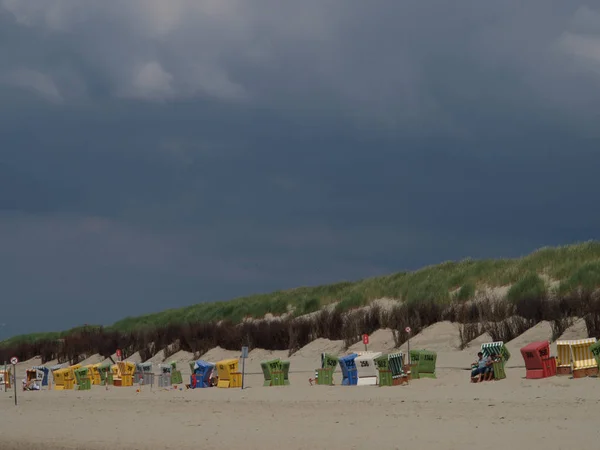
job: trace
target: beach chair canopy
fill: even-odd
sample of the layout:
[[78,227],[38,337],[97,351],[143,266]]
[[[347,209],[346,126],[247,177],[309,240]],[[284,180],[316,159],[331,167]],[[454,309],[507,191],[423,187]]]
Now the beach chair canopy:
[[269,378],[273,378],[272,377],[273,372],[281,372],[283,371],[283,367],[282,362],[279,358],[275,359],[261,362],[261,366],[263,369],[263,373],[265,373],[265,369],[268,372],[269,376]]
[[383,352],[364,352],[363,354],[356,357],[354,361],[355,365],[357,369],[357,375],[359,379],[362,378],[377,377],[378,373],[378,369],[374,359],[381,357]]
[[520,350],[526,366],[526,369],[531,370],[539,370],[543,369],[544,365],[544,360],[550,357],[550,345],[549,341],[537,341],[529,344],[524,347]]
[[491,356],[492,354],[496,354],[501,356],[504,363],[506,363],[510,358],[510,353],[502,340],[490,343],[485,343],[481,345],[481,351],[485,357]]
[[193,363],[193,372],[205,373],[207,371],[212,371],[212,370],[215,366],[216,365],[212,363],[204,360],[198,360]]
[[337,366],[338,362],[338,358],[336,356],[326,353],[322,353],[321,356],[321,368],[329,368],[334,370]]
[[356,367],[355,360],[358,356],[358,353],[353,353],[339,358],[340,367],[342,368],[351,369],[355,369]]
[[161,373],[164,374],[171,374],[173,369],[171,365],[160,364],[159,367]]
[[98,365],[98,369],[101,371],[110,371],[112,364],[109,362],[103,362]]
[[50,373],[50,369],[44,366],[34,366],[33,369],[37,371],[38,371],[38,380],[41,381],[42,386],[47,386],[49,381]]
[[[215,364],[204,360],[198,360],[189,364],[192,370],[192,374],[191,378],[193,387],[209,387],[210,378],[215,368]],[[195,376],[195,382],[193,381]]]
[[374,359],[375,364],[377,369],[385,371],[390,370],[389,363],[389,355],[385,354],[381,354],[380,356]]
[[153,368],[153,364],[150,362],[146,362],[144,363],[140,363],[137,365],[137,369],[139,372],[146,373],[152,373]]
[[223,379],[227,379],[227,380],[231,379],[231,373],[239,373],[239,359],[234,358],[218,361],[216,364],[219,380]]
[[136,364],[132,362],[126,361],[119,361],[121,362],[117,362],[117,366],[120,376],[132,376],[135,374],[136,368]]

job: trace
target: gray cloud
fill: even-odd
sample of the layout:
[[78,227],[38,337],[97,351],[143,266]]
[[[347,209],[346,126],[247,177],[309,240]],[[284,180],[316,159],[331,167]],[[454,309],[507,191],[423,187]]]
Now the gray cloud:
[[[7,277],[0,291],[7,324],[0,334],[66,327],[92,321],[109,323],[124,316],[267,290],[370,276],[463,257],[517,256],[540,246],[596,238],[600,215],[593,206],[600,187],[594,172],[599,163],[598,136],[600,10],[586,2],[531,1],[489,4],[473,1],[387,2],[309,1],[295,4],[272,0],[150,1],[0,0],[0,268]],[[31,309],[5,307],[17,304],[31,305]]]
[[[99,77],[112,97],[145,99],[212,98],[288,108],[320,106],[368,122],[382,123],[389,126],[457,134],[472,134],[464,113],[455,108],[490,102],[503,109],[522,108],[531,112],[552,106],[559,109],[588,99],[598,86],[598,73],[593,73],[598,61],[598,13],[583,3],[534,1],[524,5],[514,2],[491,5],[466,0],[451,4],[442,1],[397,3],[381,2],[310,1],[299,4],[264,1],[206,1],[178,0],[166,5],[160,1],[103,2],[96,5],[75,0],[3,0],[5,15],[10,17],[26,42],[35,46],[43,36],[46,46],[58,55],[54,58],[19,52],[13,70],[28,71],[30,80],[23,77],[18,84],[26,85],[47,96],[92,94]],[[563,94],[569,83],[577,83],[567,95]],[[88,72],[95,72],[95,79],[88,81]],[[83,88],[72,88],[82,82]]]

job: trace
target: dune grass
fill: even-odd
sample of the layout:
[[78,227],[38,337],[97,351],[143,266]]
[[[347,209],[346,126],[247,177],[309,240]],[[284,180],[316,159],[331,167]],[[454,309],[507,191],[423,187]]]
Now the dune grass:
[[[518,301],[530,296],[538,297],[549,289],[545,279],[558,281],[558,291],[562,296],[583,289],[590,292],[600,287],[600,242],[591,241],[568,246],[540,249],[527,256],[518,259],[476,260],[468,259],[456,262],[449,261],[412,272],[404,272],[350,282],[343,282],[322,286],[298,288],[238,298],[228,301],[204,303],[136,317],[127,317],[106,328],[114,331],[127,332],[147,328],[154,328],[183,323],[206,323],[220,321],[237,323],[248,317],[261,318],[269,313],[275,316],[290,312],[297,316],[313,312],[337,301],[337,310],[347,311],[367,304],[374,299],[385,298],[397,299],[407,303],[433,302],[439,305],[447,305],[454,301],[462,302],[475,298],[479,289],[503,286],[510,286],[507,300]],[[1,346],[13,345],[20,342],[30,342],[45,338],[59,338],[73,331],[22,335],[2,342]]]
[[99,325],[86,325],[59,332],[48,332],[24,334],[15,336],[0,342],[0,346],[5,347],[10,347],[22,344],[29,344],[43,341],[60,340],[72,334],[99,330],[103,327]]

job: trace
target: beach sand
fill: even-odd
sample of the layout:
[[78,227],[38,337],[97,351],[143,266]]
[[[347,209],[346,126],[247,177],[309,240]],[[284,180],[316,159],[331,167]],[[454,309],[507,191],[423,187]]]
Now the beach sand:
[[[540,380],[527,380],[518,346],[525,341],[542,339],[548,334],[548,324],[542,324],[509,344],[513,352],[505,380],[478,384],[469,383],[469,363],[475,358],[476,344],[459,352],[452,325],[443,322],[414,337],[415,348],[437,347],[438,351],[438,378],[414,380],[407,386],[382,387],[368,386],[340,386],[340,369],[336,371],[336,386],[310,386],[308,380],[320,364],[320,352],[338,350],[340,343],[322,339],[305,347],[291,356],[290,387],[263,387],[260,363],[262,358],[286,357],[286,353],[254,350],[246,362],[246,389],[212,389],[178,390],[143,386],[139,394],[135,388],[95,387],[90,391],[62,391],[18,392],[19,406],[14,406],[13,392],[1,393],[0,448],[8,450],[107,449],[202,449],[243,448],[248,450],[278,447],[291,450],[312,449],[344,450],[369,448],[396,449],[411,447],[416,449],[437,448],[443,450],[474,448],[481,450],[520,448],[559,450],[580,446],[593,446],[600,436],[595,417],[600,408],[600,391],[597,378],[575,379],[556,377]],[[214,349],[206,354],[208,360],[239,356],[239,352]],[[376,336],[376,346],[390,347],[389,335],[384,331]],[[191,355],[177,354],[185,380],[189,375],[189,366],[183,360]],[[18,377],[24,374],[28,362],[18,365]]]
[[541,448],[548,450],[572,448],[573,444],[590,447],[600,437],[595,418],[600,404],[600,392],[597,379],[581,379],[555,378],[537,381],[523,379],[523,370],[509,368],[507,380],[478,384],[468,384],[468,371],[441,371],[437,380],[414,380],[409,386],[380,388],[376,387],[309,386],[302,374],[291,374],[291,386],[263,388],[260,376],[248,376],[248,389],[151,390],[145,386],[139,394],[132,388],[95,388],[91,391],[19,392],[19,405],[15,407],[10,393],[0,393],[0,402],[3,412],[0,424],[0,446],[4,449],[114,449],[198,449],[244,448],[250,450],[278,446],[291,450],[310,449],[415,448],[464,449],[468,446],[480,449]]

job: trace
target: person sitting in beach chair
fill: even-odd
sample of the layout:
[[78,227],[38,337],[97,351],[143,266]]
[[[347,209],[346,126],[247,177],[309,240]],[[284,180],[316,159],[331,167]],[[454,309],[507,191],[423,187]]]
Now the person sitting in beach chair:
[[29,391],[40,390],[40,386],[37,384],[36,380],[32,380],[26,381],[28,380],[22,380],[23,387],[23,391]]
[[478,356],[478,360],[472,364],[471,381],[474,382],[480,382],[482,381],[491,379],[492,373],[492,358],[488,357],[484,357],[483,353],[479,351]]

